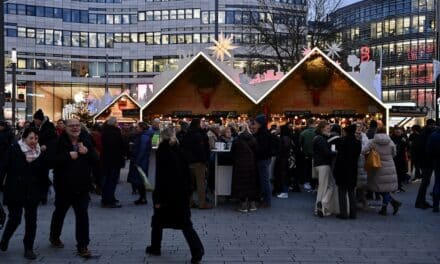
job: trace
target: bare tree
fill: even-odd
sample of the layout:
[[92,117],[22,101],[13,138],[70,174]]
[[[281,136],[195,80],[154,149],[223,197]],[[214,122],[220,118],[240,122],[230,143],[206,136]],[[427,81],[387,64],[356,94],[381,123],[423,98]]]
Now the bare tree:
[[322,49],[325,48],[325,44],[335,39],[335,35],[332,30],[332,26],[329,20],[328,16],[339,8],[340,8],[342,4],[342,0],[308,0],[308,26],[309,42],[311,47],[318,47]]
[[307,9],[298,9],[295,5],[284,3],[275,3],[269,0],[258,0],[259,4],[259,10],[250,10],[251,16],[249,30],[250,34],[256,34],[260,37],[249,43],[250,51],[256,55],[267,55],[272,58],[272,62],[279,64],[282,70],[286,71],[300,59],[300,55],[301,47],[305,46],[307,33],[306,23],[307,17]]
[[301,59],[302,55],[302,48],[307,47],[307,36],[309,35],[310,46],[324,48],[325,43],[333,38],[327,19],[329,14],[340,7],[342,0],[307,0],[307,6],[301,7],[302,6],[286,3],[279,3],[269,0],[257,0],[259,4],[259,10],[249,10],[251,17],[248,29],[251,34],[256,34],[260,37],[248,44],[252,55],[267,55],[272,58],[271,62],[278,64],[283,71],[287,71]]

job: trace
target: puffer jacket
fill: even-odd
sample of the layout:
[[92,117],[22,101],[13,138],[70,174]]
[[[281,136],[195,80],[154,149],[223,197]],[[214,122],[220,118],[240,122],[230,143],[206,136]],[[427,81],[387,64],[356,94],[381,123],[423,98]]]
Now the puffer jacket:
[[393,158],[396,154],[396,147],[389,136],[381,133],[382,134],[376,134],[372,140],[370,140],[368,145],[364,152],[364,154],[368,153],[372,148],[376,149],[380,156],[382,167],[378,169],[368,171],[368,186],[369,190],[376,192],[391,192],[396,191],[398,187],[398,183],[396,170]]

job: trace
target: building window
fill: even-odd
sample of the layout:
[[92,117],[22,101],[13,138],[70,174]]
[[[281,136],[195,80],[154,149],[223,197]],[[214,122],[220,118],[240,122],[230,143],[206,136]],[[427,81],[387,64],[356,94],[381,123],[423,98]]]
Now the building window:
[[192,19],[193,17],[193,10],[191,9],[186,9],[185,12],[185,18],[188,19]]
[[193,18],[195,19],[199,19],[200,18],[201,10],[199,9],[194,9],[193,12]]
[[209,12],[205,11],[203,11],[202,14],[202,24],[208,24],[209,22]]
[[97,17],[97,24],[106,24],[106,16],[103,14],[98,14]]
[[169,44],[169,35],[165,34],[162,34],[162,45],[166,45]]
[[114,46],[114,34],[112,33],[106,33],[106,48],[113,48]]
[[146,20],[149,21],[153,21],[153,11],[147,11],[146,14]]
[[106,23],[109,24],[114,24],[114,19],[113,15],[106,15]]
[[123,15],[122,16],[122,23],[125,24],[130,24],[130,15],[126,14],[125,14]]
[[122,20],[121,15],[114,15],[114,24],[121,24],[122,22]]
[[58,46],[62,46],[62,31],[56,30],[54,30],[54,45]]
[[88,47],[88,32],[81,32],[80,38],[81,46],[82,47]]
[[26,28],[24,27],[18,27],[17,30],[17,36],[20,37],[26,37]]
[[35,38],[35,29],[33,28],[27,28],[27,37],[30,38]]
[[71,46],[71,32],[69,31],[63,31],[63,46]]
[[95,33],[91,33],[90,31],[89,36],[89,47],[94,48],[98,47],[97,46],[97,34]]
[[138,20],[141,21],[145,21],[145,12],[138,12]]
[[185,18],[185,10],[181,9],[178,10],[178,15],[177,19],[180,20],[184,20]]
[[48,45],[53,45],[53,30],[49,29],[46,29],[45,32],[45,44]]
[[98,33],[97,36],[97,47],[100,48],[105,48],[106,44],[105,43],[105,33]]
[[169,11],[167,10],[162,10],[162,20],[169,20]]
[[78,32],[73,32],[71,33],[72,39],[72,43],[71,43],[73,47],[79,47],[80,45],[80,33]]

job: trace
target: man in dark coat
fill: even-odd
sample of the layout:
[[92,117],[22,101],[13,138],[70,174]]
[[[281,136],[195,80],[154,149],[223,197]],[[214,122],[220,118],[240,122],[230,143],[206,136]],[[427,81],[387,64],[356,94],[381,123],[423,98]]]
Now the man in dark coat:
[[271,188],[269,168],[271,163],[271,135],[267,127],[267,120],[265,115],[258,115],[252,123],[253,129],[251,130],[255,131],[254,136],[256,138],[258,146],[257,151],[257,163],[258,171],[260,179],[260,186],[263,196],[263,203],[259,206],[263,208],[271,206]]
[[396,156],[394,157],[394,161],[398,178],[398,191],[400,192],[404,192],[403,185],[404,180],[405,182],[407,172],[408,172],[407,158],[407,154],[408,146],[407,139],[404,137],[402,129],[398,127],[394,128],[393,134],[391,138],[396,146]]
[[428,119],[425,126],[422,130],[418,138],[416,154],[420,159],[420,164],[422,171],[422,182],[419,189],[415,205],[416,208],[424,209],[431,208],[433,207],[426,201],[426,193],[428,188],[430,184],[431,177],[433,172],[433,167],[432,158],[427,152],[427,143],[430,136],[435,128],[435,121],[432,119]]
[[176,139],[172,128],[166,128],[161,134],[162,141],[160,144],[156,154],[156,185],[153,193],[154,213],[152,218],[151,245],[146,248],[146,254],[161,255],[161,245],[163,229],[166,228],[181,229],[190,248],[192,257],[191,263],[199,263],[204,255],[204,249],[199,237],[194,229],[191,221],[190,202],[191,189],[190,182],[190,174],[189,167],[184,155],[181,151]]
[[115,197],[116,186],[117,186],[120,176],[120,170],[124,163],[124,149],[125,151],[121,130],[117,126],[117,121],[115,117],[110,117],[102,128],[101,137],[103,150],[101,155],[103,170],[103,185],[101,206],[105,208],[119,208],[122,206]]
[[[33,118],[33,122],[30,127],[36,127],[39,131],[39,143],[41,148],[43,159],[47,164],[47,157],[46,153],[52,148],[57,138],[56,130],[54,124],[49,121],[48,117],[46,117],[41,109],[40,109],[35,112]],[[48,165],[46,165],[44,174],[45,180],[41,183],[41,187],[42,191],[40,200],[42,204],[47,204],[47,198],[50,185],[52,184],[49,178],[49,171],[50,169]]]
[[209,160],[210,152],[209,144],[207,135],[201,128],[200,119],[195,118],[191,122],[188,132],[183,138],[182,147],[188,160],[193,182],[196,182],[199,201],[199,209],[211,209],[212,205],[206,202],[206,188],[205,183],[206,177],[207,165]]
[[91,175],[92,169],[98,160],[98,156],[92,143],[89,135],[82,131],[80,122],[76,119],[71,119],[66,121],[66,132],[61,135],[56,144],[55,149],[51,156],[54,168],[54,186],[56,194],[55,199],[55,210],[52,216],[50,231],[50,242],[56,248],[63,248],[64,246],[60,239],[64,219],[69,208],[73,207],[76,219],[76,232],[77,248],[78,254],[82,257],[87,258],[91,257],[91,253],[88,249],[89,240],[89,228],[88,207],[90,199],[89,192],[92,181]]
[[427,152],[432,158],[433,165],[435,176],[435,181],[433,191],[433,212],[437,213],[439,212],[440,194],[440,128],[437,128],[431,135],[429,139],[428,140],[427,148]]
[[356,211],[355,188],[357,184],[358,165],[358,161],[361,151],[361,142],[355,138],[356,125],[351,125],[345,128],[346,136],[341,139],[336,145],[337,155],[334,171],[334,175],[338,190],[340,211],[339,218],[346,219],[348,218],[347,205],[347,193],[349,198],[350,218],[356,218]]
[[[2,169],[5,164],[6,159],[8,151],[14,143],[15,141],[14,135],[12,131],[6,121],[0,121],[0,174],[2,171]],[[1,186],[1,181],[0,184]]]
[[412,131],[408,139],[409,149],[411,161],[411,171],[412,171],[414,167],[414,175],[413,182],[422,178],[421,173],[420,163],[420,159],[417,154],[417,144],[420,140],[418,139],[420,136],[421,127],[418,125],[413,125],[411,129]]

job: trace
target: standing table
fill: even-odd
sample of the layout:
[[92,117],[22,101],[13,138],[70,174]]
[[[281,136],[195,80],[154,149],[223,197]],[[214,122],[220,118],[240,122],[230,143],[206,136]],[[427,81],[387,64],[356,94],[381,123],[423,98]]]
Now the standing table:
[[217,206],[217,196],[227,196],[231,195],[232,174],[233,166],[231,165],[219,165],[218,162],[218,154],[221,153],[226,153],[230,152],[230,149],[212,149],[211,151],[216,154],[215,155],[215,182],[214,201],[214,205]]

